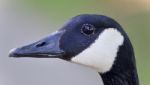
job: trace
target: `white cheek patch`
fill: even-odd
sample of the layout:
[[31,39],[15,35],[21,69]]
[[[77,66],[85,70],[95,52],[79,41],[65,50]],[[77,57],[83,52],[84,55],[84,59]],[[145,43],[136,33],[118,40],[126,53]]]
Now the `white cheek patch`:
[[109,71],[111,68],[114,62],[116,57],[117,57],[117,53],[119,49],[119,48],[122,44],[123,46],[124,38],[122,35],[117,29],[113,28],[109,28],[107,29],[106,29],[101,33],[97,39],[93,44],[78,55],[72,58],[71,60],[76,63],[82,64],[88,66],[89,66],[95,69],[99,72],[103,73]]

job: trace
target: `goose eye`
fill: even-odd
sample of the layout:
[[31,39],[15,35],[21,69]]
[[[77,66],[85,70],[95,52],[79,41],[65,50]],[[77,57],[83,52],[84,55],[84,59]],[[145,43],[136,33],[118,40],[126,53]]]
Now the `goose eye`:
[[95,27],[93,25],[89,24],[83,24],[82,28],[81,29],[81,33],[86,34],[84,35],[89,35],[94,34],[95,30]]

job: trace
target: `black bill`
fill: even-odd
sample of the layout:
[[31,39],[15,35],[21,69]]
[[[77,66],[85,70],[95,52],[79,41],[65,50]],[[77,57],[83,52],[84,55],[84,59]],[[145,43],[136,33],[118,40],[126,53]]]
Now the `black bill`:
[[30,57],[45,58],[61,58],[65,52],[60,48],[60,42],[59,44],[62,35],[63,35],[65,31],[59,31],[53,34],[48,37],[38,41],[32,44],[18,48],[12,49],[9,54],[10,57]]

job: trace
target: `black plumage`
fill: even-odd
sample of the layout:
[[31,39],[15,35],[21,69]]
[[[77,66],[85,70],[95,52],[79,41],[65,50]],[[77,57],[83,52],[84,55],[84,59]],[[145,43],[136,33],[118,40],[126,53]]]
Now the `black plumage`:
[[56,33],[38,41],[34,43],[11,51],[10,56],[13,57],[28,57],[47,58],[61,58],[61,59],[69,61],[74,57],[79,54],[86,49],[93,43],[95,42],[95,41],[105,29],[109,28],[113,28],[117,30],[123,35],[124,39],[124,41],[122,47],[121,45],[118,51],[117,56],[112,67],[108,72],[100,73],[99,73],[102,78],[104,85],[139,85],[138,77],[136,68],[136,64],[134,54],[133,48],[131,43],[127,35],[121,26],[113,19],[103,15],[88,14],[85,14],[81,15],[74,17],[66,24]]

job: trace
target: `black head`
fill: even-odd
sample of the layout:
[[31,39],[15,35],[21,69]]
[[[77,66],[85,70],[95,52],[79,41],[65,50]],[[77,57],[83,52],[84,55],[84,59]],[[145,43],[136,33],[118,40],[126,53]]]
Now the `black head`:
[[72,18],[68,23],[61,28],[61,29],[47,37],[36,42],[32,44],[15,49],[12,49],[10,52],[10,56],[13,57],[34,57],[51,58],[61,58],[66,60],[70,60],[73,57],[80,53],[85,49],[89,47],[99,36],[101,32],[108,28],[114,28],[121,31],[120,26],[117,22],[110,18],[102,15],[96,15],[84,14]]
[[[127,75],[131,78],[129,75],[134,75],[134,78],[137,77],[135,63],[134,55],[132,46],[128,37],[119,24],[114,20],[106,16],[100,15],[84,14],[72,18],[68,23],[64,25],[61,29],[47,37],[36,42],[32,44],[15,49],[14,49],[10,52],[10,56],[13,57],[26,57],[47,58],[58,58],[69,61],[82,64],[88,66],[89,66],[97,70],[102,75],[103,79],[110,80],[111,78],[109,75],[115,76],[113,75],[117,74],[119,76],[117,73],[123,74],[123,73]],[[105,82],[106,84],[115,85],[109,83]],[[112,83],[114,81],[113,78]],[[137,82],[136,80],[134,83]],[[118,85],[120,84],[115,84]]]
[[63,27],[61,30],[61,31],[64,30],[65,32],[62,36],[60,41],[61,45],[60,43],[60,48],[64,50],[66,53],[63,58],[66,60],[70,60],[73,56],[74,57],[79,54],[95,42],[100,35],[104,30],[109,28],[113,28],[120,31],[123,31],[118,23],[112,19],[108,17],[101,15],[92,15],[84,14],[86,15],[81,15],[74,17],[64,26]]

